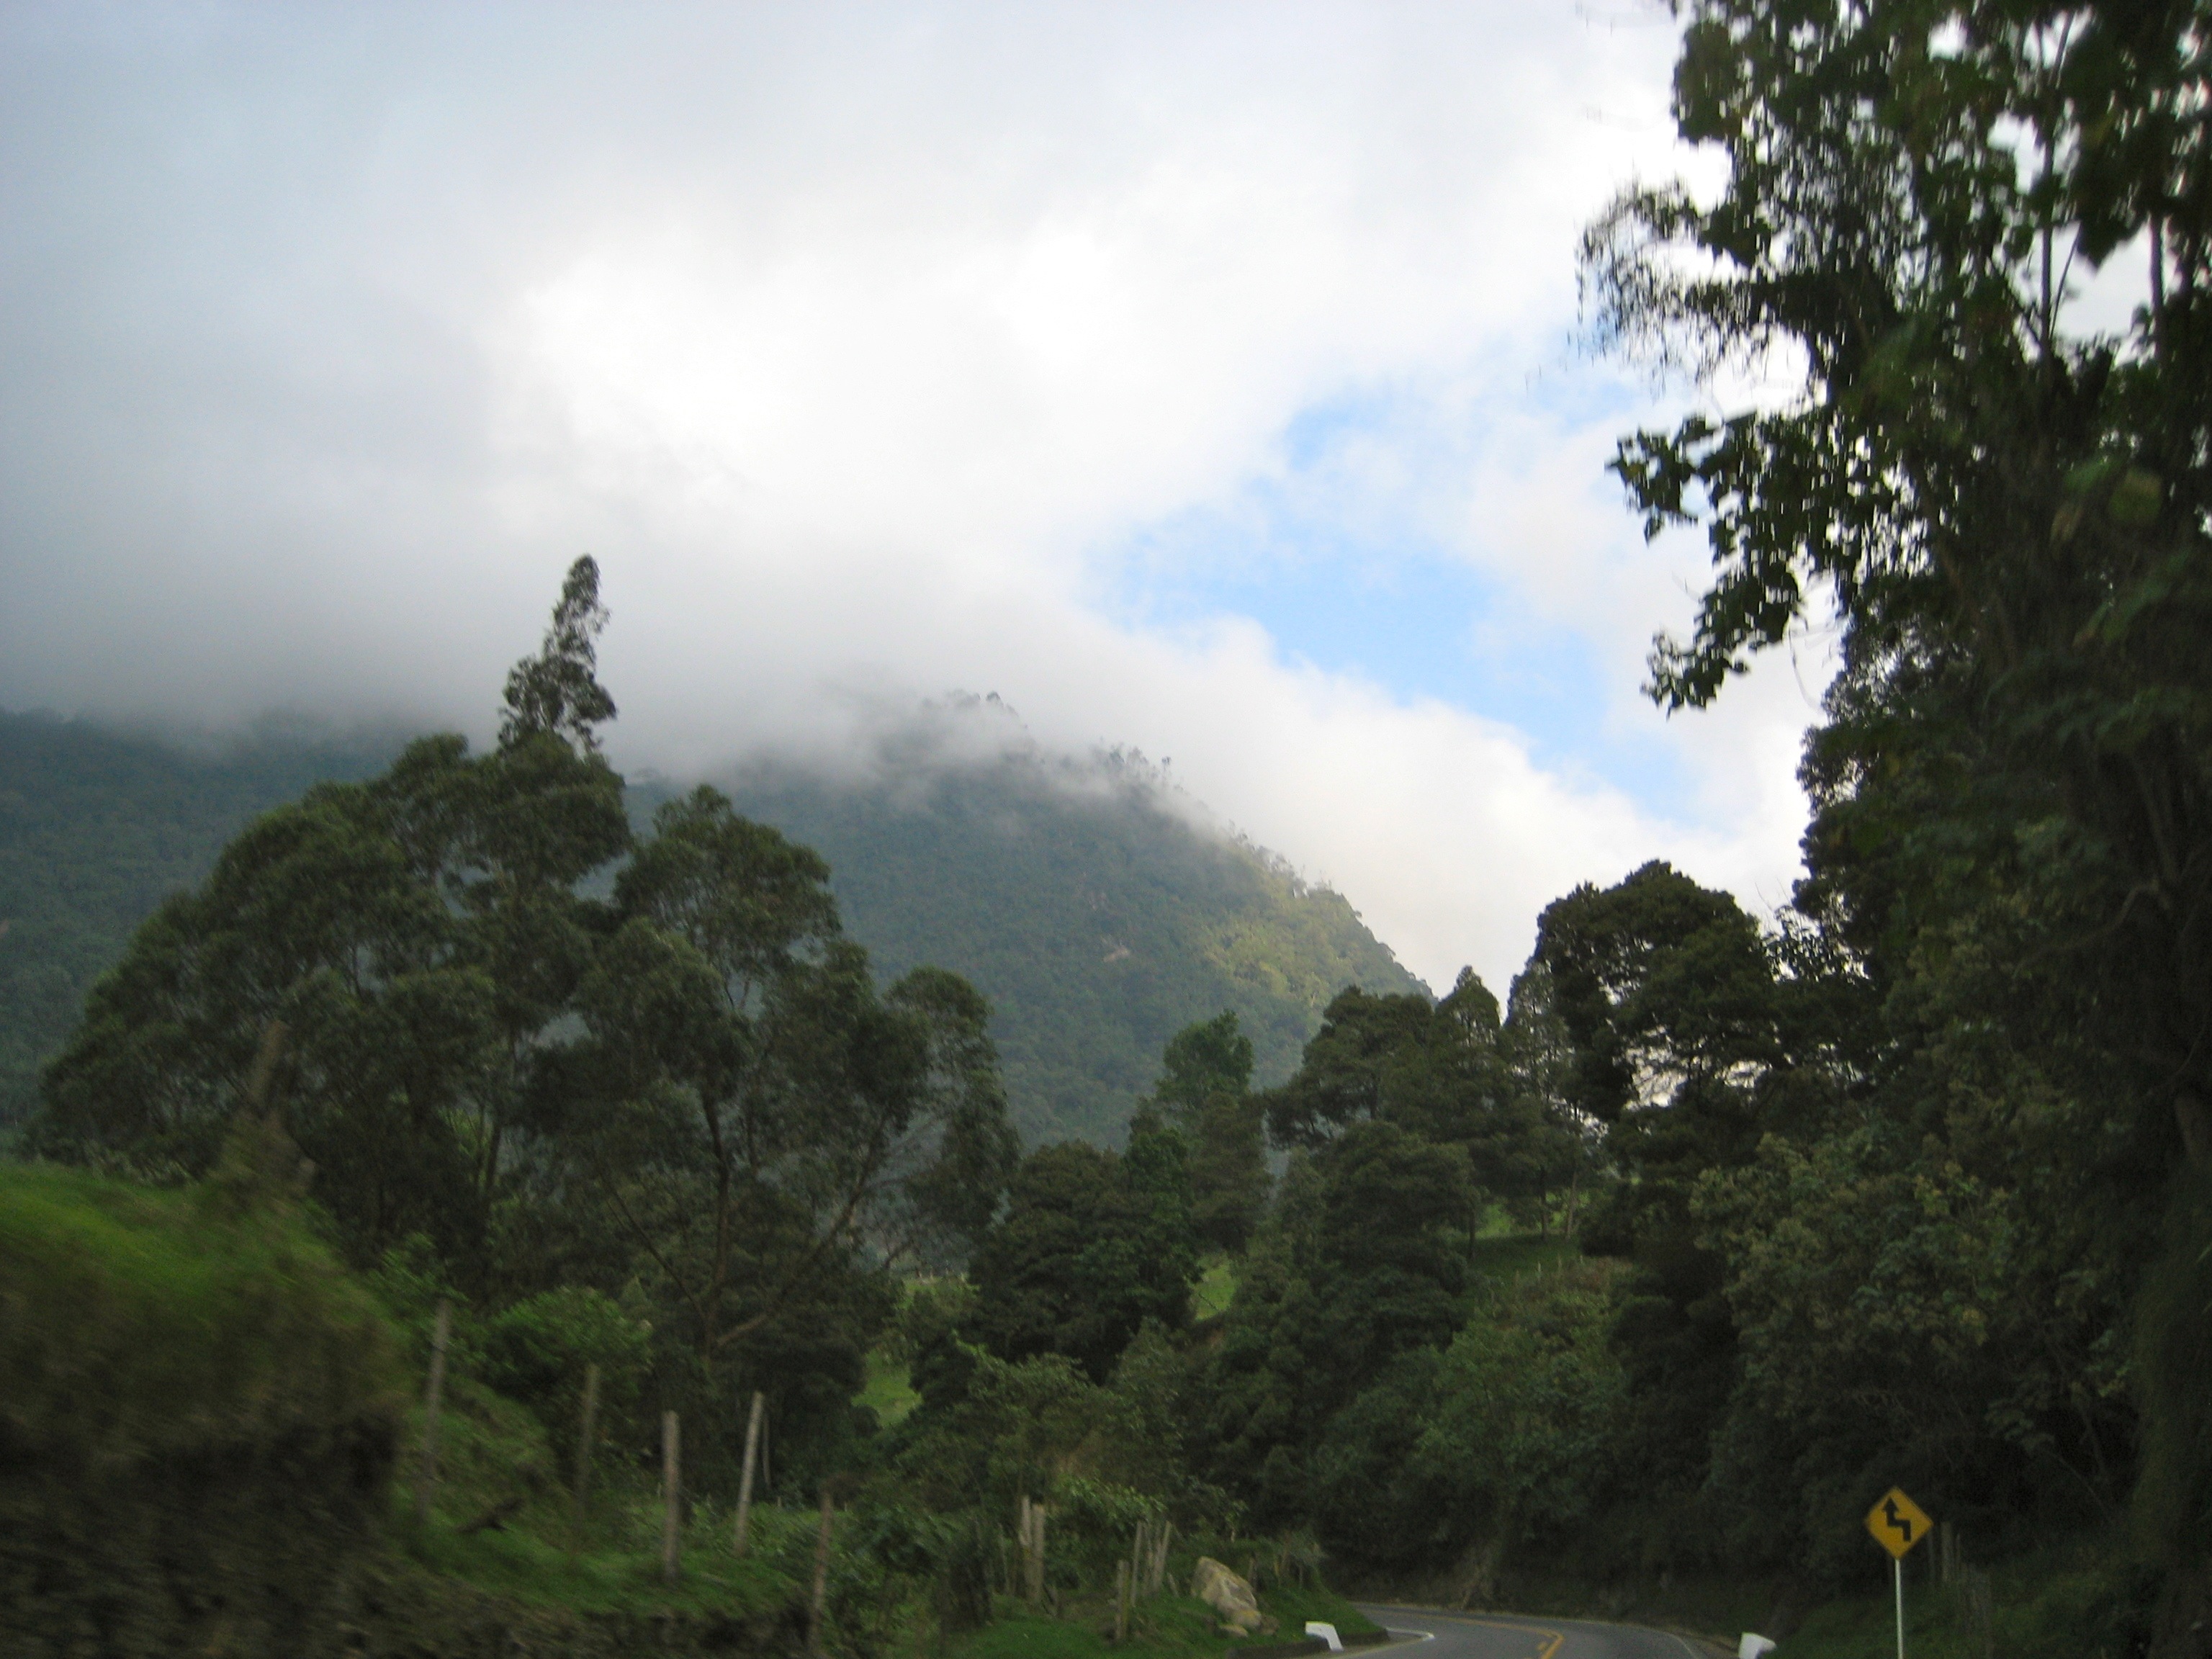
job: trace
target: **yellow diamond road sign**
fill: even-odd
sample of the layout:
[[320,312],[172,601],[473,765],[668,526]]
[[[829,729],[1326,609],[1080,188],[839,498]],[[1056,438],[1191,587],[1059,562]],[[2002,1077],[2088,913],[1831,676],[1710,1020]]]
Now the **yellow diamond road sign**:
[[1894,1557],[1900,1559],[1919,1544],[1933,1525],[1929,1516],[1900,1489],[1894,1487],[1868,1512],[1865,1524],[1876,1540]]

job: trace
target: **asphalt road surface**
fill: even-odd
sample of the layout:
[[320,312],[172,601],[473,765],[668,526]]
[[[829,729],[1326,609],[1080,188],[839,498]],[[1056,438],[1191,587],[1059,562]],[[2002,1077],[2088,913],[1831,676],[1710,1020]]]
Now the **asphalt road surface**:
[[1361,1612],[1394,1632],[1415,1633],[1416,1641],[1380,1650],[1413,1659],[1708,1659],[1710,1655],[1675,1635],[1643,1627],[1555,1619],[1498,1614],[1449,1613],[1382,1606],[1362,1606]]

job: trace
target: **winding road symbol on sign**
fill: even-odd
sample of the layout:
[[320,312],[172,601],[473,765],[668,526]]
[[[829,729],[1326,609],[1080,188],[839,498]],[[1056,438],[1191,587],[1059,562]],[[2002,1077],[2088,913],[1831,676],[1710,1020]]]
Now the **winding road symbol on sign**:
[[1928,1516],[1900,1489],[1893,1487],[1866,1516],[1867,1530],[1895,1558],[1900,1559],[1923,1540],[1933,1524]]

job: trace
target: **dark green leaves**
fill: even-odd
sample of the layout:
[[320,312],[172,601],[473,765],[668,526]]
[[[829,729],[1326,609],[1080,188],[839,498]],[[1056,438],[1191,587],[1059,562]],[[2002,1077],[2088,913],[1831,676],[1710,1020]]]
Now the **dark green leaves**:
[[596,678],[596,640],[609,617],[599,598],[599,571],[595,560],[586,556],[577,558],[568,574],[539,656],[518,663],[507,677],[501,740],[502,747],[520,744],[535,735],[548,734],[562,740],[580,755],[597,754],[596,726],[616,717],[616,704]]

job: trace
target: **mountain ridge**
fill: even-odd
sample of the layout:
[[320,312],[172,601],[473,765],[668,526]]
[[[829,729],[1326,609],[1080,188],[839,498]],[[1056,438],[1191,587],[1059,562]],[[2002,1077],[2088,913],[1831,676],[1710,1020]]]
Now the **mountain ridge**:
[[[990,999],[1014,1117],[1026,1139],[1117,1142],[1133,1099],[1151,1085],[1164,1040],[1184,1024],[1234,1006],[1255,1041],[1260,1082],[1288,1076],[1322,1009],[1343,984],[1426,992],[1342,897],[1217,822],[1140,754],[1120,749],[1069,757],[1038,747],[1001,707],[968,697],[921,711],[842,772],[763,757],[708,774],[742,811],[817,848],[829,860],[847,928],[886,977],[927,962],[965,975]],[[251,819],[321,781],[373,776],[404,742],[390,731],[339,732],[266,722],[227,738],[179,741],[50,714],[0,712],[0,1127],[33,1107],[38,1066],[69,1036],[85,992],[162,898],[203,878],[223,844]],[[640,823],[690,783],[647,774],[629,787]]]

